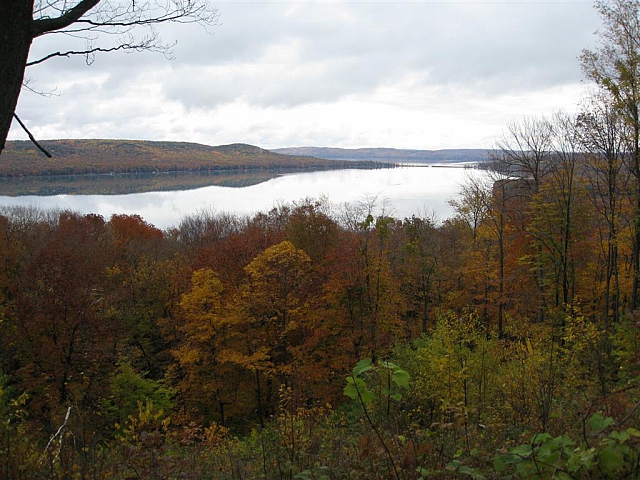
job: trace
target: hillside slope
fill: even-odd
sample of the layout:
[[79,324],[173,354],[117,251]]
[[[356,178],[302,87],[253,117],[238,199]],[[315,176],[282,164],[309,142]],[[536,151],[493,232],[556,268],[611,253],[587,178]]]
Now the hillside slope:
[[182,142],[163,142],[120,140],[51,140],[41,142],[44,147],[54,155],[52,159],[46,158],[30,141],[9,141],[0,158],[0,177],[113,173],[163,172],[176,171],[222,171],[243,169],[306,168],[315,169],[353,167],[352,163],[297,155],[293,156],[279,154],[250,145],[240,144],[213,146]]
[[415,150],[384,148],[371,148],[351,149],[320,147],[291,147],[271,150],[276,153],[290,155],[302,155],[334,160],[367,161],[404,162],[429,163],[483,162],[487,160],[490,149],[457,149],[435,150]]

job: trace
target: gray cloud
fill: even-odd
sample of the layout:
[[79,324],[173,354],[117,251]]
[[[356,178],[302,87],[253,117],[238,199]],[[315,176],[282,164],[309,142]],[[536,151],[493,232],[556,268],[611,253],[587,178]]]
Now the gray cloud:
[[[47,91],[57,88],[63,96],[45,99],[24,91],[18,109],[33,127],[41,127],[43,133],[52,131],[72,134],[158,138],[206,134],[180,126],[180,120],[170,115],[181,115],[181,108],[192,114],[214,114],[220,107],[240,102],[253,108],[287,110],[315,104],[330,104],[351,98],[377,95],[386,88],[398,88],[400,93],[420,95],[425,89],[436,88],[446,93],[461,88],[482,99],[501,95],[519,95],[578,82],[582,78],[577,58],[582,49],[594,45],[599,19],[590,2],[539,2],[521,1],[433,2],[429,1],[401,2],[315,2],[297,1],[220,2],[220,24],[211,35],[198,26],[168,25],[159,30],[166,42],[178,39],[171,62],[158,54],[100,54],[89,68],[82,58],[54,59],[28,70],[34,88]],[[285,144],[317,143],[323,133],[328,142],[357,143],[364,135],[358,128],[336,134],[334,128],[310,130],[310,125],[291,125],[289,132],[276,131],[266,122],[255,122],[245,133],[252,138],[278,138]],[[32,59],[54,51],[82,47],[64,35],[50,35],[37,40],[32,50]],[[456,115],[472,106],[460,105],[456,95],[432,108],[448,109]],[[416,96],[415,101],[403,100],[397,108],[418,108],[424,101]]]
[[[315,102],[336,101],[346,95],[373,90],[414,72],[423,73],[425,83],[433,85],[455,84],[472,88],[487,94],[533,90],[579,80],[581,75],[577,59],[582,49],[593,44],[593,35],[598,19],[589,3],[460,3],[379,3],[299,4],[287,15],[288,4],[257,4],[246,16],[247,4],[221,6],[224,22],[213,38],[197,37],[214,45],[209,57],[204,44],[199,45],[195,62],[180,63],[166,85],[167,98],[180,100],[188,107],[208,105],[212,107],[221,102],[243,99],[257,105],[289,106]],[[278,48],[291,50],[289,57],[271,58]],[[194,51],[186,52],[180,47],[176,52],[179,58],[196,56]],[[197,74],[197,69],[209,65],[214,71]],[[260,67],[258,71],[251,68],[232,68],[240,65]]]

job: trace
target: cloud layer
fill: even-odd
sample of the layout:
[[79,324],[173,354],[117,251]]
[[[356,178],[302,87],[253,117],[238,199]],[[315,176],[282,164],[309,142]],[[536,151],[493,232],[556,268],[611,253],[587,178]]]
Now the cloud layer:
[[[469,1],[465,2],[264,1],[260,2],[219,2],[220,24],[211,35],[197,25],[167,25],[159,31],[165,40],[178,39],[170,60],[155,53],[103,54],[88,68],[82,58],[53,59],[27,70],[31,87],[46,92],[55,90],[56,96],[46,98],[24,91],[17,111],[39,138],[125,138],[185,140],[213,144],[245,142],[267,147],[310,145],[353,147],[380,146],[407,148],[488,147],[507,120],[518,116],[546,114],[558,108],[573,110],[583,91],[578,57],[582,49],[593,47],[599,19],[590,2]],[[32,50],[32,58],[68,48],[70,37],[53,35],[36,40]],[[15,126],[10,138],[25,138]]]

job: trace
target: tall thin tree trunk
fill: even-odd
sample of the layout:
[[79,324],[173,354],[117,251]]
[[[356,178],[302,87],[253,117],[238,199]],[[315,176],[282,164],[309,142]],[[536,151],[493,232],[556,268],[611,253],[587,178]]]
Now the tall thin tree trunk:
[[262,429],[265,425],[264,420],[265,415],[264,410],[262,399],[262,391],[260,377],[260,373],[258,369],[255,370],[256,389],[257,411],[259,422]]
[[634,311],[638,308],[638,291],[640,279],[640,177],[637,177],[636,208],[634,226],[633,249],[632,258],[633,256],[633,278],[632,287],[631,310]]
[[427,335],[428,331],[428,320],[430,297],[429,299],[430,283],[431,282],[423,280],[423,285],[422,290],[423,294],[422,313],[422,333]]
[[609,315],[611,304],[611,284],[612,274],[613,246],[611,243],[611,238],[609,238],[609,244],[607,253],[606,264],[605,282],[604,303],[604,307],[603,316],[605,328],[608,328],[610,316]]
[[613,281],[614,282],[613,289],[613,299],[611,303],[613,315],[612,318],[613,323],[617,323],[619,319],[620,306],[619,308],[620,300],[619,270],[618,267],[618,251],[617,244],[614,242],[612,250],[612,257],[611,261]]
[[505,271],[505,218],[504,214],[505,210],[505,204],[504,191],[502,191],[500,197],[500,202],[499,206],[498,219],[496,223],[498,243],[499,263],[499,291],[498,314],[498,335],[501,340],[504,336],[504,311],[505,301],[504,297]]
[[546,300],[545,297],[545,276],[542,257],[543,251],[542,244],[538,239],[536,242],[536,280],[538,292],[538,314],[537,318],[539,323],[543,323],[545,319]]
[[[633,268],[633,273],[631,306],[631,310],[634,311],[638,308],[638,289],[640,285],[640,127],[638,115],[638,107],[635,103],[632,107],[632,115],[634,136],[633,141],[633,165],[632,170],[636,180],[636,206],[634,225],[633,250],[632,256]],[[634,81],[632,85],[633,100],[637,98]]]
[[573,301],[573,299],[570,295],[569,277],[570,269],[570,253],[572,226],[571,217],[573,190],[574,167],[572,165],[569,170],[568,187],[566,209],[564,223],[564,233],[562,259],[562,283],[564,308],[569,308]]

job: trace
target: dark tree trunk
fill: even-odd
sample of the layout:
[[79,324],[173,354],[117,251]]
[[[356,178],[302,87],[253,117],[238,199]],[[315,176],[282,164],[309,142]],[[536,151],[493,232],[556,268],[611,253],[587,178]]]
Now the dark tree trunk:
[[7,0],[2,2],[2,13],[0,17],[0,146],[0,154],[2,153],[18,100],[24,76],[25,68],[30,48],[33,38],[33,0]]

